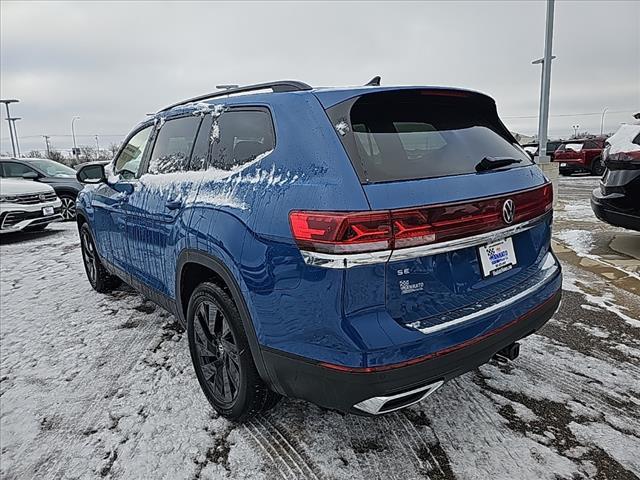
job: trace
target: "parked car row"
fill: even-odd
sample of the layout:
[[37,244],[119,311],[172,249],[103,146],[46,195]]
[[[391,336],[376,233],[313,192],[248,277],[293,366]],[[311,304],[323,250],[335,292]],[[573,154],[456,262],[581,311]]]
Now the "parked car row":
[[76,202],[77,195],[83,186],[76,178],[76,171],[72,168],[55,161],[47,159],[33,159],[2,157],[0,161],[0,178],[13,179],[24,179],[51,186],[60,200],[60,214],[63,220],[71,220],[75,218]]
[[[602,156],[606,140],[604,137],[595,138],[563,140],[555,140],[547,142],[547,153],[551,158],[552,161],[559,162],[559,171],[561,175],[570,175],[574,173],[589,173],[592,175],[601,176],[604,172],[605,168]],[[529,154],[532,159],[539,154],[539,146],[536,142],[523,145],[524,150]]]

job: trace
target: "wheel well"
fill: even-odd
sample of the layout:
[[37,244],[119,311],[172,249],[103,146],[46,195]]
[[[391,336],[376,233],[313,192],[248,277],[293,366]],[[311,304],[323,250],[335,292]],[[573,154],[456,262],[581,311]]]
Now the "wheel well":
[[77,196],[77,192],[74,192],[70,190],[61,190],[59,191],[58,192],[58,196],[72,197],[75,199]]
[[181,272],[180,291],[180,295],[182,310],[185,319],[186,319],[188,306],[191,295],[197,286],[203,282],[207,281],[216,284],[226,292],[230,298],[234,298],[228,286],[221,276],[207,266],[197,263],[192,262],[184,265]]

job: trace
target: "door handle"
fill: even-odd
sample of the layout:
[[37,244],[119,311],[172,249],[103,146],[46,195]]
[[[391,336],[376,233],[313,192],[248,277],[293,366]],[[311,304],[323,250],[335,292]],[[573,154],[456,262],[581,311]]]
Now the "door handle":
[[183,204],[182,200],[178,199],[174,199],[170,200],[167,200],[165,204],[166,208],[170,210],[175,210],[181,208]]

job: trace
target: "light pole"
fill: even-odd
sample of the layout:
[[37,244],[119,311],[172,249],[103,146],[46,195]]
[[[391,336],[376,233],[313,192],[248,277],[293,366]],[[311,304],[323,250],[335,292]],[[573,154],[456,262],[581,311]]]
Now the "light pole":
[[600,135],[603,135],[603,130],[605,114],[608,109],[608,107],[605,107],[602,112],[601,121]]
[[79,119],[81,117],[77,116],[72,117],[71,127],[72,131],[73,147],[73,153],[76,159],[78,159],[78,152],[77,148],[75,132],[74,125],[75,120]]
[[49,140],[50,136],[46,135],[42,135],[45,140],[47,156],[47,158],[50,158],[50,147]]
[[574,134],[573,138],[577,138],[577,132],[580,126],[581,125],[575,124],[577,125],[573,125],[572,127],[574,131]]
[[9,110],[9,103],[16,103],[20,101],[16,99],[5,99],[0,101],[0,103],[4,103],[6,108],[6,114],[11,141],[12,145],[13,156],[16,157],[16,149],[14,137],[13,127]]
[[97,134],[95,135],[96,145],[96,159],[98,159],[100,155],[99,138]]
[[17,130],[15,122],[22,119],[21,117],[14,117],[9,119],[11,122],[13,127],[13,131],[15,139],[15,144],[18,158],[20,158],[21,154],[18,137]]
[[544,56],[542,59],[532,62],[535,64],[542,63],[542,72],[540,102],[540,107],[538,136],[539,152],[537,160],[537,164],[550,164],[550,158],[547,154],[548,123],[551,69],[552,60],[555,58],[552,54],[553,26],[554,18],[554,0],[547,0],[546,24],[545,31]]

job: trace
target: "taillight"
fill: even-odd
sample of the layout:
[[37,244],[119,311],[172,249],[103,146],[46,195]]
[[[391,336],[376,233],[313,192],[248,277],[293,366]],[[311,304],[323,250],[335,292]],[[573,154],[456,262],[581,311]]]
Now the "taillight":
[[390,249],[392,237],[389,212],[355,213],[329,212],[305,212],[295,211],[290,213],[290,223],[293,235],[301,249],[306,250],[331,253],[347,253],[377,251]]
[[635,151],[623,152],[618,152],[613,154],[609,154],[605,160],[612,163],[617,162],[637,162],[640,158],[640,150]]
[[[321,212],[294,211],[290,213],[290,222],[293,235],[299,247],[303,250],[330,253],[361,253],[418,246],[453,240],[496,230],[539,217],[552,208],[553,195],[552,186],[548,183],[536,189],[489,199],[460,203],[387,211],[365,213]],[[506,219],[502,208],[508,199],[512,200],[515,207],[514,215]]]

